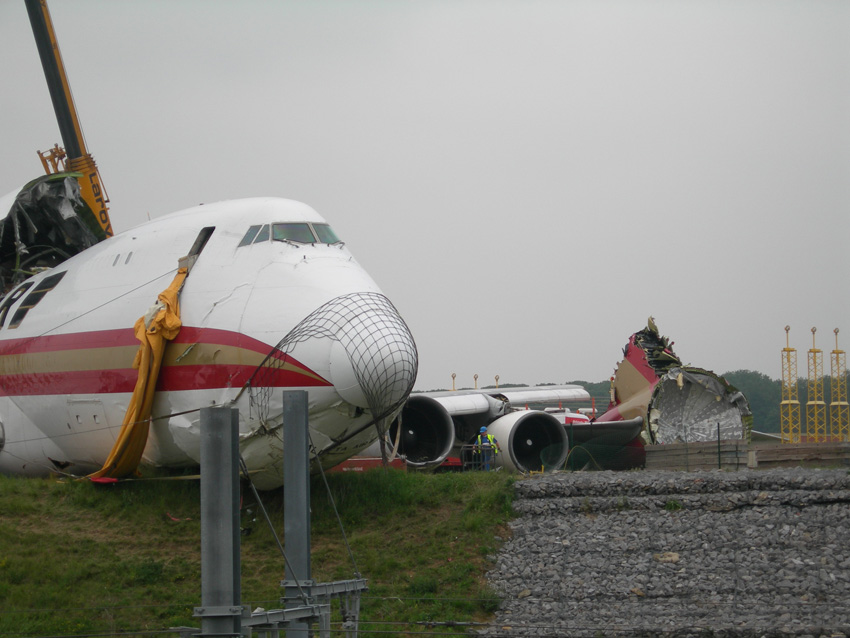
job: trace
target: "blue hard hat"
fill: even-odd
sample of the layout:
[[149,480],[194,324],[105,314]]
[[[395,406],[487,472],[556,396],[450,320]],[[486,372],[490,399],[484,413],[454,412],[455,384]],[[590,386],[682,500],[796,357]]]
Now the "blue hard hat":
[[487,430],[487,428],[482,426],[480,429],[480,433],[485,433]]

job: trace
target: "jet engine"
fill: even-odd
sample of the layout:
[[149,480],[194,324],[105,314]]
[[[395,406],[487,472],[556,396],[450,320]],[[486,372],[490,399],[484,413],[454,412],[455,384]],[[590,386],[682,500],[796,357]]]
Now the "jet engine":
[[[389,440],[397,443],[397,453],[405,458],[409,467],[423,469],[441,465],[453,450],[460,455],[467,451],[461,447],[474,441],[470,423],[457,415],[453,418],[443,404],[433,398],[423,395],[412,395],[403,409],[399,420],[394,421],[389,431]],[[486,420],[479,421],[498,440],[501,451],[494,464],[511,470],[523,472],[562,467],[568,453],[568,439],[563,425],[552,415],[536,410],[523,410],[500,415],[494,418],[478,414]],[[483,401],[480,395],[466,395],[465,400]],[[478,424],[473,431],[478,431]]]
[[408,466],[420,469],[436,466],[444,462],[449,454],[455,441],[455,434],[453,421],[447,410],[434,399],[423,395],[411,395],[397,419],[393,421],[388,433],[389,440],[397,443],[397,453],[405,457]]
[[500,447],[500,453],[496,455],[496,465],[512,470],[522,472],[556,469],[562,467],[566,460],[569,451],[568,438],[564,426],[552,415],[538,410],[520,410],[501,417],[491,423],[487,428],[488,433],[494,436]]

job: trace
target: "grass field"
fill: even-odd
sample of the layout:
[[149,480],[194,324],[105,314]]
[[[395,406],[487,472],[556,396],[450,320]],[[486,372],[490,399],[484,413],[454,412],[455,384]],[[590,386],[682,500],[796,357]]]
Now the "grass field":
[[[191,613],[200,603],[200,550],[199,483],[194,480],[138,480],[103,486],[83,482],[0,477],[0,636],[78,636],[152,632],[176,626],[201,626]],[[319,477],[312,483],[312,576],[319,581],[350,579],[359,571],[370,586],[361,603],[361,633],[365,636],[422,632],[429,621],[485,621],[499,602],[487,587],[484,575],[510,520],[513,476],[500,473],[420,474],[381,469],[363,473],[332,473],[326,477],[357,567],[352,563],[324,482]],[[252,491],[244,486],[242,508],[242,604],[278,609],[285,564],[272,532],[259,512]],[[260,493],[277,534],[283,535],[282,491]]]

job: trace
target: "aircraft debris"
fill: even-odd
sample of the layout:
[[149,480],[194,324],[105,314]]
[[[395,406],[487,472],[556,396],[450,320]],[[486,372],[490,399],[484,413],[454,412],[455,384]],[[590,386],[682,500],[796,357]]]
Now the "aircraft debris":
[[618,364],[613,380],[613,398],[607,412],[598,418],[595,422],[607,422],[642,417],[645,425],[641,435],[644,443],[653,444],[691,442],[716,440],[749,439],[753,419],[744,395],[718,375],[708,370],[684,365],[672,349],[673,343],[659,333],[654,319],[650,317],[646,328],[632,335],[624,349],[624,359]]
[[18,192],[0,199],[1,213],[5,212],[6,216],[0,223],[0,279],[4,292],[39,271],[56,266],[72,256],[101,241],[106,236],[89,207],[82,198],[76,173],[57,173],[40,177],[28,183]]

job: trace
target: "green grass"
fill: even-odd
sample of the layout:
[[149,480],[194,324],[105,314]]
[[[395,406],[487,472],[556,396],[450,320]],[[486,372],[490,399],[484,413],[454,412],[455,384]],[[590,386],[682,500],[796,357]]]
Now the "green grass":
[[[0,636],[82,635],[161,630],[173,626],[200,626],[191,611],[200,604],[200,540],[199,483],[188,480],[132,481],[100,487],[89,483],[0,477]],[[350,579],[361,573],[370,587],[361,600],[361,633],[423,631],[423,621],[484,621],[496,608],[499,600],[487,587],[484,575],[510,520],[513,477],[500,473],[422,474],[377,470],[363,473],[332,473],[327,478],[357,568],[353,566],[322,478],[312,482],[312,576],[319,581]],[[258,510],[252,491],[243,488],[242,521],[242,599],[250,607],[279,608],[284,564],[273,535]],[[276,531],[283,536],[282,491],[260,493]]]

